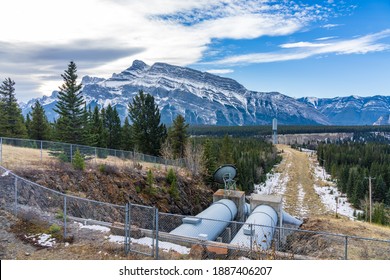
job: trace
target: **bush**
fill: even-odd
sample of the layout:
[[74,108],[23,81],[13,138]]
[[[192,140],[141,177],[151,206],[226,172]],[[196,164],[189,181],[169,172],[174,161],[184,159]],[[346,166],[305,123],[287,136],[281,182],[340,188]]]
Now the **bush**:
[[146,179],[147,188],[145,189],[148,194],[151,195],[155,195],[157,194],[157,190],[154,186],[155,181],[154,178],[152,171],[149,169],[147,173],[147,181]]
[[68,157],[65,153],[62,153],[58,154],[58,157],[61,162],[70,162],[69,158]]
[[52,224],[49,228],[49,233],[52,234],[56,234],[60,232],[61,230],[60,226],[56,224]]
[[173,169],[171,167],[168,171],[166,179],[169,185],[170,183],[170,185],[175,181],[177,181],[177,177]]
[[179,192],[176,180],[173,180],[170,187],[168,193],[169,191],[170,196],[176,201],[179,200]]
[[85,163],[84,159],[79,150],[80,149],[77,149],[75,154],[73,160],[72,164],[75,169],[78,170],[82,170],[82,172],[85,168]]

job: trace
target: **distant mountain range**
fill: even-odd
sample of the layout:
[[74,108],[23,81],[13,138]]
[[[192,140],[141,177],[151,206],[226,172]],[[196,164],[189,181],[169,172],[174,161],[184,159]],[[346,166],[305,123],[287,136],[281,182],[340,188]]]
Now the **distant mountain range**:
[[[313,98],[305,98],[295,99],[276,92],[262,92],[250,91],[233,79],[226,78],[184,67],[180,67],[162,63],[156,63],[150,66],[139,60],[135,60],[131,67],[118,74],[113,74],[111,78],[107,79],[86,76],[82,78],[83,94],[88,107],[105,107],[109,104],[116,107],[122,120],[127,116],[127,105],[140,90],[153,95],[160,109],[163,123],[170,124],[178,114],[183,115],[188,123],[202,125],[257,125],[270,124],[273,118],[277,118],[280,124],[287,124],[358,125],[389,124],[390,104],[390,97],[384,96],[362,97],[351,96],[327,99]],[[58,92],[54,91],[51,96],[45,96],[38,99],[43,106],[50,121],[58,117],[54,111]],[[24,115],[31,111],[31,107],[37,99],[33,99],[25,104],[20,104]]]

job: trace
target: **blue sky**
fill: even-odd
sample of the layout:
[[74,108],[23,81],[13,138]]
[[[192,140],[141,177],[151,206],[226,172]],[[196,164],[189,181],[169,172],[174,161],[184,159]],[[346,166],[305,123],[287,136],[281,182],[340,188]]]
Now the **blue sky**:
[[109,78],[113,72],[120,72],[129,67],[134,59],[140,59],[149,64],[163,62],[190,67],[235,79],[249,89],[260,91],[278,91],[289,96],[298,97],[308,96],[329,97],[353,95],[367,96],[372,95],[390,95],[389,71],[390,53],[390,0],[369,1],[335,0],[314,1],[228,0],[145,0],[141,1],[121,0],[70,0],[66,1],[48,0],[4,0],[2,4],[2,10],[8,10],[0,18],[0,35],[0,80],[10,77],[16,81],[16,93],[18,100],[25,101],[38,96],[49,95],[61,85],[61,75],[71,59],[78,65],[79,76],[88,75]]

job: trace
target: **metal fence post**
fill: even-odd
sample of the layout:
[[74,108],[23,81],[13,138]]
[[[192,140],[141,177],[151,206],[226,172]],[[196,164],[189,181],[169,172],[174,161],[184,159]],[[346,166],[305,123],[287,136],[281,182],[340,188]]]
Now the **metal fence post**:
[[70,148],[70,162],[73,163],[73,146],[71,143]]
[[2,142],[3,144],[3,139],[4,138],[0,137],[0,164],[2,164],[2,151],[3,147]]
[[17,210],[18,198],[17,185],[18,179],[19,178],[15,177],[14,186],[15,190],[14,195],[15,195],[14,200],[15,200],[14,211],[14,215],[17,216]]
[[64,239],[68,238],[67,237],[67,197],[68,196],[64,195],[64,208],[63,212],[64,220]]
[[43,158],[43,144],[42,146],[43,141],[40,141],[40,159],[42,164]]
[[155,224],[156,230],[156,248],[155,259],[158,260],[159,258],[159,213],[158,208],[155,208],[155,222],[156,226]]
[[344,259],[347,260],[348,260],[348,236],[345,236],[345,255]]
[[252,254],[253,246],[253,224],[250,224],[250,251]]
[[130,230],[129,212],[130,214],[129,207],[129,203],[126,203],[125,210],[125,229],[124,227],[125,233],[125,243],[124,241],[125,247],[125,252],[126,256],[129,252],[130,238]]

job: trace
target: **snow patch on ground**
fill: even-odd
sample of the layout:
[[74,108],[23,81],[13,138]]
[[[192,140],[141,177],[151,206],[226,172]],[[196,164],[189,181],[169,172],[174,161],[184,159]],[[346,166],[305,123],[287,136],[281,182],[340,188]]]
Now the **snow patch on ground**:
[[328,209],[334,212],[348,217],[353,220],[357,218],[352,214],[356,211],[355,213],[362,213],[362,210],[355,210],[352,205],[348,201],[344,194],[341,193],[335,186],[331,186],[323,187],[315,185],[314,187],[317,194],[320,196],[321,200]]
[[[190,248],[172,243],[168,242],[159,241],[158,244],[159,248],[166,252],[173,251],[177,252],[181,254],[189,254],[190,252]],[[142,237],[144,238],[137,239],[131,238],[131,243],[135,243],[137,244],[151,247],[154,241],[154,240],[148,237]],[[111,242],[122,244],[124,243],[124,236],[112,235],[110,235],[108,240]]]
[[[285,193],[287,184],[289,177],[286,175],[281,173],[275,172],[273,171],[280,165],[275,165],[275,166],[271,172],[266,174],[266,181],[263,183],[254,185],[254,193],[258,194],[267,195],[275,194],[279,194],[283,195]],[[289,170],[290,166],[291,165],[289,165],[285,167]]]
[[25,238],[30,240],[34,242],[35,245],[39,245],[45,247],[53,247],[56,243],[55,238],[54,238],[49,234],[41,233],[43,234],[28,235],[30,236],[25,235]]
[[99,231],[104,232],[109,232],[110,230],[110,228],[98,225],[84,225],[80,223],[78,223],[80,229],[87,229]]
[[299,183],[298,188],[298,204],[300,207],[299,211],[299,215],[297,215],[301,218],[307,217],[309,213],[309,209],[305,206],[304,202],[305,200],[305,196],[306,194],[301,183],[300,185]]
[[351,220],[355,220],[354,212],[357,214],[363,212],[360,210],[356,210],[348,201],[346,195],[340,192],[333,181],[331,181],[331,175],[327,174],[324,168],[320,166],[316,163],[312,162],[314,167],[313,172],[316,179],[326,182],[327,186],[319,186],[315,184],[314,188],[317,194],[320,196],[321,200],[326,207],[328,209],[334,212],[347,217],[351,219]]

